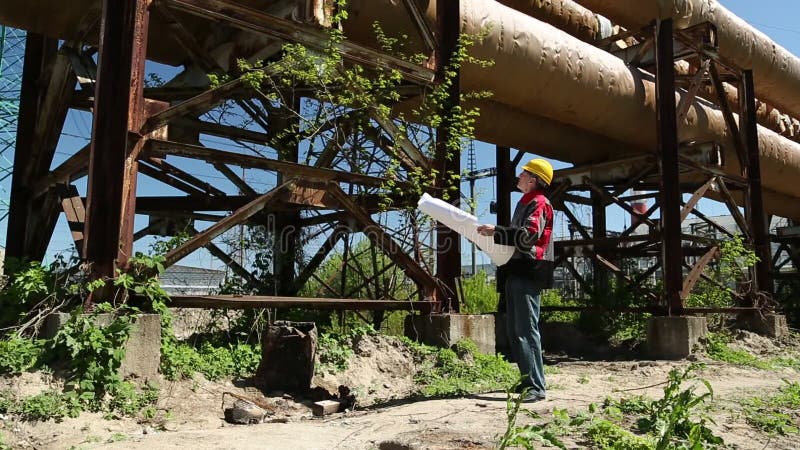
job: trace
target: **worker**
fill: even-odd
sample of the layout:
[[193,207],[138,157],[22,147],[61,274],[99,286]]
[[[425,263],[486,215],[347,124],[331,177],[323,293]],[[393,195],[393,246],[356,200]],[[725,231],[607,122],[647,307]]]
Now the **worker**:
[[504,291],[506,302],[506,327],[512,356],[517,363],[522,377],[516,391],[525,394],[523,401],[532,402],[545,400],[546,392],[540,334],[538,325],[542,290],[552,287],[554,250],[552,241],[553,209],[544,192],[553,179],[553,168],[548,161],[538,158],[525,163],[519,175],[517,186],[523,195],[517,205],[509,226],[482,224],[477,227],[478,234],[492,236],[496,244],[516,246],[515,250],[510,260],[500,268],[505,274]]

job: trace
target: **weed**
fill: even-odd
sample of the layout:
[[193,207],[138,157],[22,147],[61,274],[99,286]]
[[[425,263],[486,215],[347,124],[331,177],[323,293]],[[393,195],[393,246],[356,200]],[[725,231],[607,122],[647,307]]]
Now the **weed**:
[[0,450],[9,450],[12,448],[5,443],[5,439],[3,433],[0,432]]
[[597,449],[603,450],[653,450],[655,443],[652,437],[637,435],[608,420],[597,420],[592,423],[587,430],[586,434]]
[[464,303],[460,311],[467,314],[480,314],[489,313],[497,311],[499,296],[494,282],[490,282],[485,271],[480,270],[473,276],[465,278],[461,281],[461,286]]
[[541,419],[541,416],[534,412],[521,407],[524,395],[513,396],[514,387],[507,391],[506,405],[507,423],[507,428],[498,445],[499,450],[503,450],[510,446],[516,446],[528,449],[535,449],[534,443],[539,443],[564,449],[567,447],[558,439],[558,433],[552,428],[559,427],[563,429],[563,422],[554,421],[555,425],[551,428],[550,424],[542,425],[533,424],[521,425],[517,425],[517,419],[520,412],[522,412],[533,420]]
[[353,354],[353,345],[355,340],[363,336],[375,334],[375,330],[370,326],[361,325],[347,329],[332,329],[327,332],[321,333],[317,342],[317,356],[319,363],[315,369],[318,374],[327,373],[338,373],[348,369],[348,361]]
[[797,434],[800,430],[800,383],[786,381],[777,394],[769,397],[762,396],[750,398],[743,403],[746,421],[753,426],[768,433],[785,435],[790,434]]
[[588,384],[590,380],[588,376],[584,375],[581,375],[577,380],[578,383],[581,384]]
[[44,421],[49,419],[53,419],[59,421],[65,417],[77,417],[83,408],[79,399],[75,392],[61,392],[54,390],[49,390],[36,395],[24,399],[16,403],[9,412],[19,415],[23,420],[34,421]]
[[548,375],[558,374],[561,373],[561,369],[559,367],[551,365],[545,365],[543,369],[545,374]]
[[159,396],[159,390],[157,386],[147,382],[144,387],[140,388],[129,382],[122,382],[114,387],[113,395],[109,404],[109,409],[114,412],[106,417],[110,419],[119,418],[120,416],[133,417],[142,414],[144,419],[151,419],[145,411],[152,407],[157,401]]
[[437,396],[460,395],[476,392],[482,392],[507,387],[516,381],[519,375],[517,370],[500,356],[483,354],[479,352],[476,345],[471,341],[464,339],[455,344],[452,348],[438,349],[417,344],[410,348],[423,356],[427,354],[432,357],[416,375],[414,380],[420,385],[419,392],[425,396]]
[[260,346],[240,343],[217,346],[205,341],[199,349],[184,343],[178,343],[162,347],[162,351],[169,352],[162,356],[161,372],[168,380],[185,379],[191,378],[197,372],[202,373],[208,380],[215,380],[230,376],[242,378],[252,375],[255,371],[261,358]]
[[128,439],[128,436],[122,433],[114,433],[107,439],[106,443],[111,443],[124,441]]
[[768,370],[773,367],[768,360],[760,359],[746,351],[733,349],[728,345],[731,340],[729,336],[721,333],[708,333],[704,339],[706,347],[706,353],[712,359],[737,365],[753,367],[759,369]]
[[40,359],[44,346],[44,340],[34,340],[21,337],[13,334],[6,340],[0,340],[0,374],[16,374],[24,372],[36,366]]

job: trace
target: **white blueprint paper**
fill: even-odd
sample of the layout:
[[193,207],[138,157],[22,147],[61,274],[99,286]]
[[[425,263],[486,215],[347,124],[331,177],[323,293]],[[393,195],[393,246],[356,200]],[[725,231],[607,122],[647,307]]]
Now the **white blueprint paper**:
[[417,204],[419,210],[463,236],[471,242],[475,243],[477,247],[487,254],[495,265],[500,266],[506,264],[516,249],[512,246],[501,245],[494,243],[493,237],[483,236],[477,232],[478,222],[476,217],[448,203],[424,193]]

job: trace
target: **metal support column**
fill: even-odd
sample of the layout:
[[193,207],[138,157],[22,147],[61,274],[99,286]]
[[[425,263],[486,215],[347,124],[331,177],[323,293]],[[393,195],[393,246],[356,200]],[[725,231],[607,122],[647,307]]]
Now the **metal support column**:
[[683,308],[683,302],[681,297],[683,257],[681,243],[681,194],[679,182],[677,127],[675,95],[674,53],[673,48],[673,23],[671,18],[657,21],[655,42],[656,48],[656,94],[657,116],[657,137],[661,174],[660,184],[661,196],[662,263],[664,275],[664,293],[669,315],[681,315]]
[[[592,225],[593,239],[598,243],[605,239],[607,234],[606,215],[606,209],[605,204],[601,195],[593,191],[591,194],[592,210]],[[609,282],[608,273],[601,262],[596,259],[592,259],[593,279],[593,287],[595,295],[602,294],[607,291]],[[598,253],[602,253],[603,248],[600,248]]]
[[[292,291],[296,277],[295,264],[298,258],[300,230],[299,222],[300,218],[300,211],[282,211],[275,213],[274,229],[273,268],[275,292],[269,294],[276,295],[293,295]],[[292,109],[299,112],[301,108],[300,97],[295,97],[282,111],[273,111],[270,117],[270,135],[274,138],[282,133],[286,136],[277,146],[280,160],[298,163],[299,152],[296,132],[285,133],[289,129],[294,129],[299,132],[299,119],[287,110]],[[288,180],[282,173],[277,174],[277,183],[281,184]]]
[[[456,202],[460,199],[458,182],[453,183],[450,174],[460,174],[460,152],[449,148],[447,144],[450,139],[450,120],[454,108],[458,105],[460,94],[458,73],[453,79],[446,79],[446,70],[457,47],[460,29],[460,0],[452,0],[437,3],[437,30],[438,46],[436,53],[437,83],[450,83],[447,87],[448,97],[442,111],[444,118],[442,125],[436,130],[435,166],[438,172],[437,186],[447,193],[452,201]],[[437,277],[442,285],[438,290],[437,300],[443,310],[458,312],[459,307],[456,295],[456,280],[461,274],[461,260],[460,237],[455,231],[441,226],[437,231]]]
[[85,259],[91,264],[92,278],[114,277],[116,267],[125,265],[131,253],[136,184],[136,153],[144,140],[141,136],[134,138],[144,120],[143,82],[148,20],[147,0],[103,0],[100,49],[95,98],[87,196],[87,218],[85,230]]
[[35,139],[35,131],[40,104],[45,90],[41,83],[47,64],[52,62],[57,50],[57,40],[32,33],[27,33],[20,96],[20,103],[14,159],[14,170],[12,178],[6,245],[6,257],[23,259],[37,256],[29,254],[30,233],[34,230],[30,226],[31,216],[41,213],[32,209],[31,184],[35,182],[33,176],[36,171],[37,159],[32,149]]
[[745,70],[742,74],[742,92],[739,96],[741,104],[740,127],[747,152],[748,162],[747,175],[749,183],[748,193],[749,197],[747,214],[750,224],[756,254],[760,260],[756,263],[756,290],[770,293],[774,292],[771,271],[771,252],[768,225],[763,203],[759,154],[758,127],[756,115],[757,108],[754,89],[752,70]]
[[[496,157],[497,175],[496,179],[497,193],[497,224],[509,225],[511,221],[511,192],[515,189],[516,181],[515,167],[513,166],[510,155],[510,148],[501,146],[496,146]],[[498,312],[506,312],[506,306],[503,283],[505,279],[502,268],[498,268],[496,278],[499,293]]]

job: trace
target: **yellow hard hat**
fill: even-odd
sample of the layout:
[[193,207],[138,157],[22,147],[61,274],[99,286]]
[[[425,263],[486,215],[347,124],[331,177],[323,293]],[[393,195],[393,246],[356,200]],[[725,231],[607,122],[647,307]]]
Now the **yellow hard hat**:
[[553,176],[553,167],[546,159],[537,158],[531,160],[523,166],[523,170],[535,175],[549,186],[551,184]]

